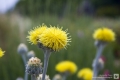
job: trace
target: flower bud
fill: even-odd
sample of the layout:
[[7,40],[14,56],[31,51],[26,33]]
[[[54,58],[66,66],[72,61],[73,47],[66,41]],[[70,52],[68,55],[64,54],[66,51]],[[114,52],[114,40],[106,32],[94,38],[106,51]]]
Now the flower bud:
[[54,80],[62,80],[62,76],[60,74],[56,74],[53,79]]
[[[39,75],[37,80],[42,80],[42,78],[43,74],[41,74]],[[49,76],[47,75],[45,75],[45,80],[50,80]]]
[[18,51],[19,54],[23,54],[28,52],[28,50],[27,46],[23,43],[21,43],[18,47],[17,51]]
[[31,57],[33,58],[30,58],[26,66],[26,72],[31,75],[35,75],[38,76],[41,72],[42,74],[42,65],[41,60],[36,57]]
[[23,78],[19,77],[15,80],[23,80]]
[[28,52],[27,55],[28,59],[32,58],[30,57],[35,57],[35,54],[33,50],[32,50]]

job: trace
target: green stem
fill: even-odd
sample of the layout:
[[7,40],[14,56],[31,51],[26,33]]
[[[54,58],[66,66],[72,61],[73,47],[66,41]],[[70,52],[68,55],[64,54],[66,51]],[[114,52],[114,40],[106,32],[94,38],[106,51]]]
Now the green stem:
[[[26,57],[26,56],[27,55],[23,54],[21,55],[24,63],[24,67],[25,66],[27,62]],[[28,80],[28,75],[25,71],[24,80]]]
[[31,75],[31,80],[37,80],[37,77],[35,75]]
[[67,71],[63,73],[62,76],[62,80],[66,80],[68,76],[70,73]]
[[63,76],[62,80],[66,80],[66,76]]
[[28,80],[28,74],[29,73],[25,72],[25,80]]
[[105,46],[105,44],[101,43],[100,44],[98,47],[97,52],[95,59],[93,63],[93,80],[96,80],[99,70],[97,68],[98,61],[102,54],[102,52]]
[[50,50],[45,50],[44,55],[44,66],[43,73],[42,80],[45,80],[45,77],[47,70],[49,59],[51,53]]
[[25,66],[27,61],[26,59],[26,56],[27,55],[23,54],[21,55],[24,63]]

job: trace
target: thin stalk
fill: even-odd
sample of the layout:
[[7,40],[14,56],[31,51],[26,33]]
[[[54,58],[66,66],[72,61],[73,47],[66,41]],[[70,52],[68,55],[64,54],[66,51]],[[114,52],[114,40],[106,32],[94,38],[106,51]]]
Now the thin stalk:
[[25,72],[25,76],[24,80],[28,80],[28,74],[29,73]]
[[45,50],[44,55],[44,66],[43,73],[42,80],[45,80],[45,77],[47,70],[49,59],[51,52],[49,50]]
[[98,74],[99,70],[97,68],[98,61],[102,54],[102,52],[105,46],[106,45],[101,43],[98,47],[97,52],[95,59],[93,63],[93,80],[96,80],[96,78]]
[[35,75],[31,75],[31,80],[37,80],[37,77]]
[[[26,65],[27,61],[25,55],[26,54],[23,54],[21,55],[24,63],[24,67]],[[28,80],[28,75],[25,71],[24,80]]]
[[27,62],[25,54],[23,54],[21,55],[24,63],[24,65],[26,65],[26,61]]
[[62,78],[62,80],[66,80],[67,76],[65,75],[63,75]]
[[63,73],[62,76],[62,80],[66,80],[69,74],[69,72],[67,71]]

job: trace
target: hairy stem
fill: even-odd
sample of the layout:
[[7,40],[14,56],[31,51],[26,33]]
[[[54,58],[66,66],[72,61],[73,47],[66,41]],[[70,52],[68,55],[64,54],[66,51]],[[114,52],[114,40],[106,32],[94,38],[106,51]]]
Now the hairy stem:
[[29,73],[25,72],[25,76],[24,80],[28,80],[28,74]]
[[[24,67],[25,66],[27,62],[25,54],[23,54],[21,55],[24,63]],[[25,71],[24,80],[28,80],[28,75]]]
[[26,61],[27,62],[25,54],[23,54],[21,55],[24,63],[24,65],[26,65]]
[[93,62],[93,80],[96,80],[99,70],[97,68],[98,61],[102,54],[102,52],[105,46],[105,44],[101,43],[98,47],[96,56],[94,61]]
[[42,80],[45,80],[45,77],[47,70],[49,59],[51,52],[49,50],[45,50],[44,55],[44,64],[43,73]]
[[35,75],[31,75],[31,80],[37,80],[37,77]]
[[62,80],[66,80],[69,74],[70,73],[66,71],[62,76]]

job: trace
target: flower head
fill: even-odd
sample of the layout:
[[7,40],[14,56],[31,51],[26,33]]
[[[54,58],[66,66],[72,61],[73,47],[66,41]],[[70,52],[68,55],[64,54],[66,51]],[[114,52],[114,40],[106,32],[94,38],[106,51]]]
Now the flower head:
[[68,45],[68,41],[69,43],[71,39],[69,39],[67,35],[69,34],[67,32],[62,30],[62,28],[55,27],[51,27],[47,29],[43,32],[44,33],[39,36],[40,37],[39,40],[41,44],[42,42],[43,46],[53,49],[55,51],[57,51],[61,49],[66,47]]
[[41,60],[36,57],[31,57],[33,58],[30,58],[26,66],[26,72],[31,75],[35,75],[38,76],[41,72],[42,74],[42,65]]
[[28,40],[33,44],[37,44],[37,43],[39,39],[39,34],[40,36],[43,32],[44,31],[47,29],[47,26],[43,24],[41,25],[43,26],[36,27],[32,30],[29,32],[29,36],[27,36]]
[[79,71],[77,76],[79,77],[77,78],[83,78],[85,80],[92,80],[93,72],[91,69],[87,68],[83,68],[83,69]]
[[94,32],[93,37],[95,40],[99,40],[108,42],[116,40],[115,39],[115,34],[111,29],[107,28],[100,28],[98,29]]
[[36,57],[33,57],[29,59],[28,64],[28,65],[32,65],[37,66],[38,65],[42,65],[41,60]]
[[2,57],[4,55],[5,51],[2,51],[1,47],[0,50],[0,57]]
[[76,72],[77,71],[77,67],[75,63],[70,61],[63,61],[59,63],[56,65],[56,70],[62,73],[67,72],[71,73],[71,74]]

